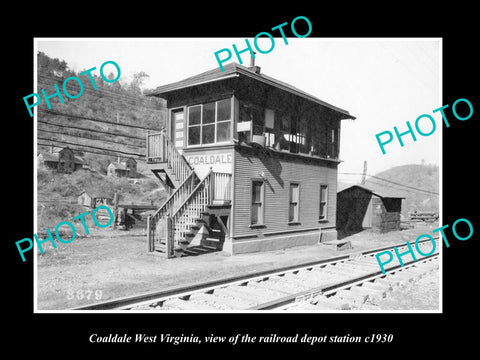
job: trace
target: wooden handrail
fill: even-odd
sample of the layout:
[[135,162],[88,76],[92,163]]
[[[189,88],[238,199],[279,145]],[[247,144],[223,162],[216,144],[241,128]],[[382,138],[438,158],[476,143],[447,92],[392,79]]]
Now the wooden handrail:
[[181,208],[185,206],[193,196],[194,195],[195,195],[199,188],[208,181],[211,180],[210,177],[213,172],[211,168],[208,173],[204,178],[195,188],[191,193],[189,197],[185,200],[176,212],[172,216],[172,218],[177,215]]
[[169,138],[162,134],[159,135],[165,137],[165,142],[167,154],[166,161],[167,159],[167,164],[181,183],[193,169],[183,156],[174,145],[172,141]]
[[[175,190],[166,200],[159,209],[155,211],[152,215],[151,214],[152,218],[156,218],[167,206],[172,206],[175,201],[178,196],[179,193],[188,191],[188,190],[187,186],[192,184],[193,182],[194,184],[195,178],[199,178],[193,170],[191,172],[179,187],[175,189]],[[189,181],[191,182],[189,185]]]
[[211,168],[209,172],[205,177],[195,188],[189,196],[172,216],[173,230],[174,234],[170,238],[177,243],[182,240],[189,229],[189,227],[195,223],[195,219],[199,217],[209,203],[211,203],[212,195],[211,185],[212,183],[212,172]]
[[147,133],[146,137],[147,139],[146,143],[147,151],[146,157],[148,162],[152,161],[165,162],[181,184],[193,169],[176,147],[171,139],[162,131],[161,132]]

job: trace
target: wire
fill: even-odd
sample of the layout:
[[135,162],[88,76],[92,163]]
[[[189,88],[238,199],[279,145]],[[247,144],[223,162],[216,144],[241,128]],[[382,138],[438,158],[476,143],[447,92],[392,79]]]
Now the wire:
[[[66,136],[74,137],[75,138],[86,139],[94,141],[101,141],[105,142],[105,139],[93,138],[67,134],[62,132],[59,132],[51,130],[37,129],[40,131],[59,135]],[[108,143],[116,144],[141,148],[145,148],[145,145],[140,145],[128,144],[117,142],[116,141],[108,140]]]
[[123,126],[127,127],[140,129],[147,130],[161,130],[159,129],[155,129],[139,126],[122,123],[118,123],[95,118],[88,117],[63,113],[57,111],[49,110],[38,109],[39,112],[48,114],[75,118],[93,121],[115,125]]
[[[76,151],[90,153],[101,155],[105,156],[116,157],[119,155],[113,152],[111,154],[107,154],[100,152],[72,147],[69,146],[71,149]],[[52,145],[51,143],[49,144],[41,143],[37,142],[37,145],[42,146],[48,147]],[[137,160],[144,161],[145,161],[144,157],[137,157]],[[55,140],[47,140],[53,142],[58,142]],[[85,146],[83,145],[78,145],[81,146]]]
[[37,139],[48,141],[50,141],[67,144],[71,145],[82,146],[96,149],[101,150],[108,151],[114,153],[118,153],[126,155],[136,156],[145,158],[145,154],[132,153],[116,150],[108,149],[94,146],[78,144],[60,140],[43,138],[44,137],[37,137]]
[[114,133],[93,129],[86,128],[82,127],[79,127],[71,125],[67,125],[52,123],[40,120],[37,120],[38,124],[39,123],[55,126],[72,129],[82,130],[87,131],[100,133],[113,136],[119,136],[124,137],[141,140],[145,141],[145,137],[140,137],[129,135]]
[[[407,185],[402,184],[389,180],[379,177],[374,175],[366,174],[368,176],[377,179],[400,186],[414,190],[432,194],[437,195],[439,195],[439,193],[427,190],[409,186]],[[346,173],[340,172],[337,174],[352,175],[363,175],[363,173]]]

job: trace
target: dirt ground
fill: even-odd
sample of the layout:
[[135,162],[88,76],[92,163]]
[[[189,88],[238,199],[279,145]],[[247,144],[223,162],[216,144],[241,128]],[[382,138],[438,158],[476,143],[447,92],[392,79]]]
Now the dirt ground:
[[43,255],[37,254],[37,310],[63,310],[124,296],[159,290],[170,287],[238,275],[337,256],[408,241],[413,243],[420,234],[431,234],[432,229],[438,228],[437,222],[430,224],[417,224],[414,228],[385,234],[375,234],[365,231],[347,237],[353,245],[353,249],[337,251],[332,247],[323,244],[291,248],[269,252],[245,254],[230,256],[221,252],[165,260],[160,254],[146,253],[146,235],[140,230],[127,231],[104,229],[96,229],[88,237],[78,238],[67,244],[59,243],[57,249],[48,248]]

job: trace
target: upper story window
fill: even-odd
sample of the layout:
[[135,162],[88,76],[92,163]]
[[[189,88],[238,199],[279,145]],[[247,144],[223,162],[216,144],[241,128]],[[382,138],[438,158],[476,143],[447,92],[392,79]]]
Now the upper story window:
[[203,145],[212,144],[230,141],[231,139],[232,118],[231,103],[231,99],[225,99],[223,100],[196,105],[188,107],[188,145]]
[[255,135],[263,135],[265,139],[265,146],[272,148],[278,151],[286,151],[292,153],[297,153],[326,158],[338,158],[340,134],[339,131],[339,122],[318,113],[313,110],[303,111],[302,109],[289,111],[283,111],[257,105],[240,100],[239,103],[239,109],[238,128],[242,125],[237,135],[239,142],[249,143]]

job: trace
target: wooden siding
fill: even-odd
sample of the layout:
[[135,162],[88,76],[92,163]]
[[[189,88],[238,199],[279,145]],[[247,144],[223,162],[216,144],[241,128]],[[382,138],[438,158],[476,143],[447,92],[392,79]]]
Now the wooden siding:
[[372,226],[372,221],[375,221],[371,218],[372,214],[371,203],[372,193],[356,187],[351,188],[343,191],[338,194],[337,205],[337,222],[336,220],[337,229],[347,231],[345,232],[361,231],[363,227],[363,223],[368,211],[370,212],[369,226]]
[[337,229],[347,233],[357,232],[367,228],[375,232],[382,233],[400,229],[401,198],[383,198],[364,189],[355,186],[338,193],[337,205]]
[[[323,228],[335,228],[336,218],[337,166],[334,162],[330,163],[284,154],[270,152],[271,156],[259,153],[258,151],[239,146],[235,151],[234,182],[234,193],[235,199],[233,211],[232,232],[233,238],[240,237],[242,241],[275,234],[283,232],[290,233],[297,231],[305,231]],[[252,180],[261,178],[262,171],[265,179],[264,226],[250,226],[251,212],[251,192]],[[288,224],[289,196],[289,187],[291,182],[300,183],[299,223]],[[320,185],[328,185],[327,220],[319,222],[320,198]]]

